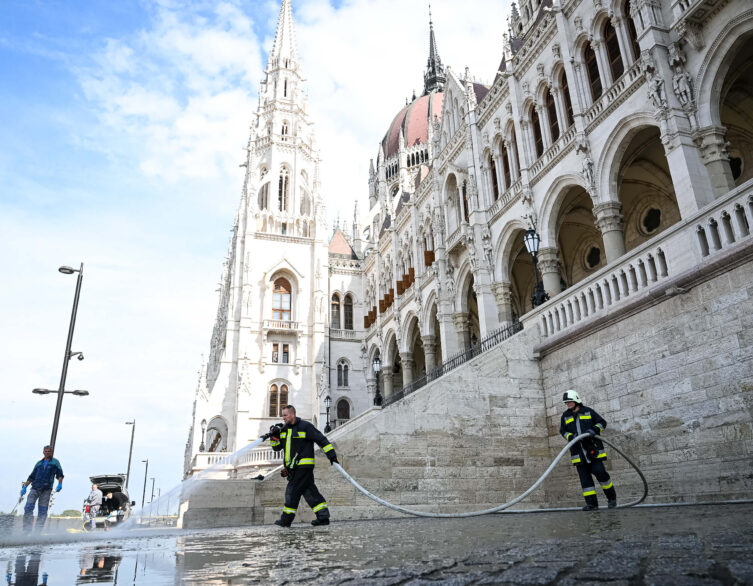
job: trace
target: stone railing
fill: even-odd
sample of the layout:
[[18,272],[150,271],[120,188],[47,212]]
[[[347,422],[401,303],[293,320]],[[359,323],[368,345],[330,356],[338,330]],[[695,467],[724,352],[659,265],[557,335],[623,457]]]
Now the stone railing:
[[356,331],[351,329],[330,329],[330,337],[333,339],[354,340],[357,338]]
[[625,100],[639,85],[643,83],[644,79],[640,69],[640,62],[636,61],[623,75],[608,88],[604,92],[601,96],[585,113],[586,126],[589,131],[600,122],[601,116],[607,114]]
[[451,250],[459,241],[462,235],[461,227],[459,224],[456,229],[449,235],[445,243],[446,250]]
[[501,197],[490,206],[487,213],[488,215],[490,224],[500,215],[506,211],[518,198],[522,191],[522,187],[521,178],[519,177],[501,196]]
[[560,155],[566,147],[572,143],[577,131],[576,127],[573,125],[553,143],[531,167],[530,171],[531,179],[531,183],[535,183],[544,171],[548,170],[552,162],[558,159]]
[[717,255],[743,240],[750,239],[753,222],[753,179],[691,217],[672,226],[663,232],[529,313],[520,318],[526,328],[537,322],[544,337],[556,335],[593,318],[604,317],[620,305],[628,303],[658,287],[665,281],[692,269],[707,259]]
[[299,322],[284,320],[264,320],[264,328],[268,330],[277,331],[289,331],[296,332],[299,328]]
[[282,451],[277,452],[266,446],[237,455],[224,452],[198,453],[194,456],[191,467],[192,473],[203,472],[220,477],[231,477],[234,471],[241,468],[258,467],[266,467],[280,464],[283,455]]

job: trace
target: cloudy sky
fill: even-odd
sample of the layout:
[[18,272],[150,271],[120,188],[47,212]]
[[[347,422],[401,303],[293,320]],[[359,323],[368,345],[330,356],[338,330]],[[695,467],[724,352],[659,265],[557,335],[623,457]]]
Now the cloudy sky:
[[[31,395],[34,387],[58,388],[76,278],[58,273],[59,265],[85,266],[73,351],[84,351],[85,360],[70,362],[67,389],[88,389],[90,397],[65,396],[56,452],[67,478],[54,510],[78,508],[88,492],[89,474],[126,471],[131,428],[123,422],[137,419],[130,492],[140,503],[145,459],[162,492],[179,482],[197,374],[208,348],[217,301],[218,284],[242,183],[241,163],[267,53],[271,46],[279,9],[279,0],[4,0],[0,4],[0,251],[4,268],[0,280],[0,469],[0,512],[12,509],[18,489],[49,440],[56,397]],[[414,90],[420,94],[428,50],[428,3],[420,0],[293,0],[298,49],[306,77],[312,114],[323,159],[322,180],[330,218],[351,221],[354,198],[366,205],[368,167],[391,120]],[[467,66],[478,81],[491,84],[500,59],[509,0],[432,0],[432,12],[441,59],[459,73]]]

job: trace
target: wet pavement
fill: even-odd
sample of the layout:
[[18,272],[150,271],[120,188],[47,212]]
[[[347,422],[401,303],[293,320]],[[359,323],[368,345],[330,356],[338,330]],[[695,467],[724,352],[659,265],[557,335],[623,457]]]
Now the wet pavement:
[[280,585],[304,582],[315,584],[531,584],[643,584],[670,585],[753,584],[753,504],[745,504],[557,513],[507,514],[457,520],[412,518],[375,521],[336,522],[329,526],[316,528],[298,523],[288,530],[271,526],[184,532],[173,530],[112,531],[106,534],[42,534],[34,544],[16,535],[0,535],[0,567],[7,568],[7,584],[40,585],[45,574],[49,585],[90,584],[199,584],[203,585],[271,583]]

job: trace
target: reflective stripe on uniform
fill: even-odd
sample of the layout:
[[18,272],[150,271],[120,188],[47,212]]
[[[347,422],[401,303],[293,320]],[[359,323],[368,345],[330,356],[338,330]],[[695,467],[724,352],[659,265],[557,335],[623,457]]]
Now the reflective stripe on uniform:
[[601,423],[597,423],[595,426],[595,427],[600,429],[602,432],[604,428],[602,424]]
[[581,415],[580,414],[579,419],[583,420],[586,419],[590,420],[591,419],[591,415],[589,414],[587,415]]
[[573,422],[574,420],[574,418],[572,417],[565,419],[565,424],[568,424]]
[[292,430],[291,432],[287,434],[285,449],[285,462],[286,466],[290,466],[291,450]]
[[306,432],[300,431],[299,430],[297,437],[300,438],[305,438],[306,436]]
[[583,496],[587,496],[596,495],[596,491],[594,487],[589,487],[589,488],[583,490]]
[[570,440],[573,435],[571,432],[567,432],[565,435],[565,439],[568,441],[570,441]]
[[606,452],[605,451],[601,451],[597,456],[597,460],[598,459],[606,458],[607,456]]
[[320,504],[314,507],[313,507],[312,511],[315,513],[319,511],[324,508],[328,508],[327,504],[328,503],[324,502]]
[[296,462],[298,466],[305,465],[314,465],[315,461],[314,458],[302,458]]
[[283,509],[283,513],[291,514],[295,515],[297,511],[296,509],[288,507],[284,507]]
[[278,441],[270,440],[270,445],[274,447],[278,446],[280,442]]
[[611,481],[606,485],[601,485],[602,489],[606,490],[612,488],[613,484],[613,481]]
[[580,456],[576,456],[578,457],[572,458],[571,462],[574,463],[580,463],[581,461],[581,460]]
[[287,436],[287,432],[284,432],[280,433],[280,435],[281,438],[285,438]]
[[322,449],[325,453],[330,451],[334,449],[332,445],[330,444],[325,445]]

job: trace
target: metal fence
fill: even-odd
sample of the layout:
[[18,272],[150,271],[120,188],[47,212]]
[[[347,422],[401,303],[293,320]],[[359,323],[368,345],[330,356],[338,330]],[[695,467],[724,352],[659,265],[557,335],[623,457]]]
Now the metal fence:
[[496,330],[479,342],[449,358],[428,372],[422,377],[413,381],[388,397],[384,398],[383,402],[384,406],[394,403],[432,381],[437,379],[475,357],[498,345],[523,329],[522,322],[516,321],[508,326]]

